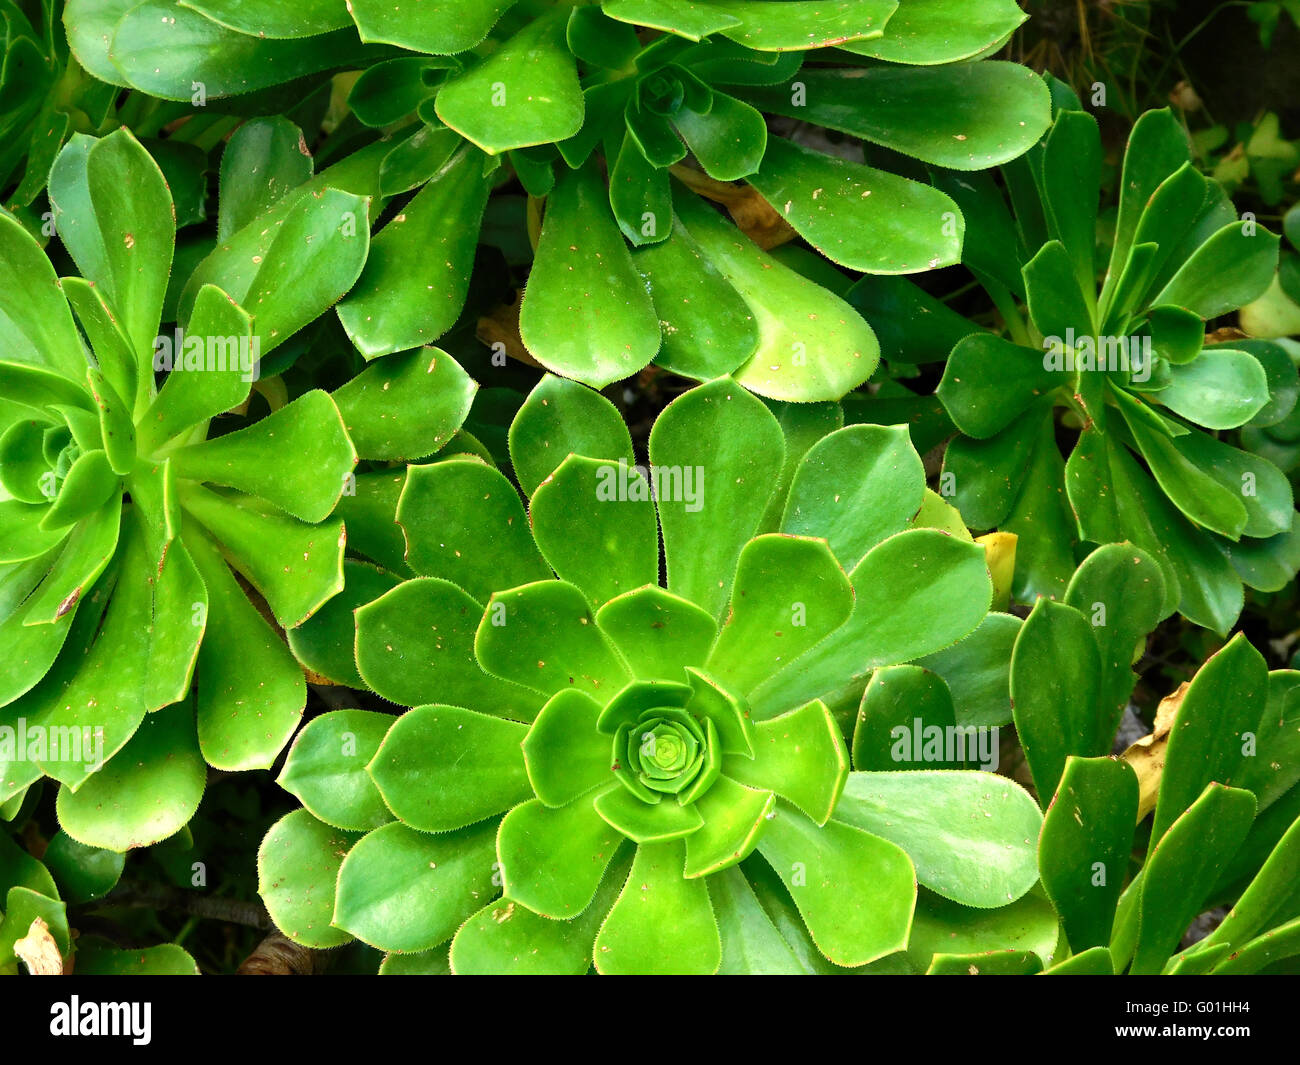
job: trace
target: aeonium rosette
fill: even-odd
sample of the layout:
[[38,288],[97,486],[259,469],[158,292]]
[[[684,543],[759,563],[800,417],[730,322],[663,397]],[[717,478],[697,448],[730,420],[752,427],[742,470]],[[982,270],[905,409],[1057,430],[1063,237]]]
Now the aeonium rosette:
[[305,675],[275,627],[297,627],[343,587],[344,527],[334,512],[358,459],[432,453],[439,420],[427,393],[436,390],[444,407],[473,389],[453,359],[415,350],[360,374],[332,395],[316,388],[293,395],[278,381],[259,386],[277,399],[265,416],[250,398],[266,357],[330,307],[356,279],[367,256],[369,198],[308,180],[312,163],[296,150],[303,187],[224,182],[219,224],[226,238],[190,279],[187,306],[176,312],[176,222],[171,192],[156,162],[129,131],[98,139],[76,134],[56,158],[49,183],[57,262],[75,262],[81,276],[59,277],[48,253],[12,214],[0,212],[0,317],[8,326],[0,352],[0,711],[0,803],[17,800],[44,776],[61,782],[57,808],[62,828],[80,843],[121,851],[166,839],[186,824],[203,794],[207,765],[230,771],[269,767],[298,725],[306,697]]
[[[278,926],[301,943],[325,948],[355,937],[390,952],[384,971],[527,972],[623,973],[785,971],[862,966],[906,948],[920,885],[965,907],[994,908],[1017,901],[1036,881],[1033,844],[1041,818],[1028,794],[1007,778],[965,770],[852,772],[845,734],[872,671],[922,658],[940,686],[946,669],[970,718],[999,714],[997,683],[975,695],[947,654],[958,641],[988,654],[1017,620],[989,610],[992,588],[983,550],[966,536],[927,527],[937,503],[904,427],[841,426],[838,407],[768,406],[725,377],[687,392],[661,414],[650,436],[648,473],[633,463],[630,435],[612,404],[585,387],[548,376],[524,403],[509,432],[514,473],[530,504],[499,469],[465,455],[409,468],[397,511],[415,574],[356,611],[356,665],[363,680],[384,698],[416,708],[399,715],[341,709],[313,720],[295,742],[280,781],[305,803],[271,829],[260,852],[261,891]],[[668,579],[659,583],[661,542]]]

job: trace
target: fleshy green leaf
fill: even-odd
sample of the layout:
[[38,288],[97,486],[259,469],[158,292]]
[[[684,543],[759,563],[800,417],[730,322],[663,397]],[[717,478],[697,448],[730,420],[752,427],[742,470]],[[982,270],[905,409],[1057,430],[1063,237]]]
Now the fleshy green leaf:
[[1092,756],[1107,752],[1110,736],[1102,736],[1098,720],[1101,661],[1096,639],[1088,621],[1074,607],[1041,598],[1020,630],[1011,659],[1011,695],[1017,731],[1041,804],[1045,806],[1055,792],[1069,755]]
[[216,284],[251,315],[262,358],[337,302],[358,280],[369,251],[368,198],[313,182],[279,201],[269,212],[253,220],[216,248],[194,271],[181,297],[181,316],[188,319],[194,296],[205,283]]
[[1115,911],[1126,876],[1138,812],[1138,783],[1136,775],[1124,760],[1109,758],[1082,758],[1068,757],[1057,791],[1045,814],[1039,846],[1039,864],[1044,888],[1061,916],[1068,942],[1076,952],[1108,944]]
[[84,379],[87,363],[68,304],[60,292],[58,279],[45,253],[19,221],[8,213],[0,213],[0,313],[7,324],[6,360],[55,371],[80,384]]
[[824,537],[843,566],[852,570],[869,550],[891,535],[903,531],[922,503],[925,471],[904,426],[853,425],[829,434],[813,446],[796,467],[781,527],[782,532],[798,535]]
[[1190,159],[1190,146],[1187,133],[1170,108],[1146,111],[1134,123],[1125,152],[1120,187],[1120,200],[1114,247],[1103,293],[1103,300],[1111,296],[1133,249],[1134,237],[1140,218],[1152,196],[1160,185]]
[[749,360],[732,374],[742,386],[771,399],[804,402],[837,400],[867,379],[879,363],[879,346],[871,329],[853,308],[833,293],[781,264],[694,195],[682,193],[676,197],[678,217],[704,254],[747,303],[760,331],[757,349]]
[[125,862],[124,854],[101,848],[89,847],[76,841],[65,832],[60,831],[52,837],[41,861],[58,883],[58,895],[72,904],[88,902],[107,894],[117,883],[121,876]]
[[[300,624],[342,588],[343,526],[337,519],[313,525],[288,516],[253,496],[225,495],[191,484],[183,485],[180,493],[185,511],[195,518],[220,542],[232,563],[266,599],[278,623],[287,629]],[[334,481],[327,471],[325,480]]]
[[1264,370],[1257,359],[1247,352],[1217,348],[1204,351],[1189,364],[1173,366],[1171,383],[1158,393],[1160,403],[1197,424],[1213,429],[1232,429],[1243,425],[1257,414],[1269,400],[1269,386]]
[[[750,359],[759,343],[759,329],[750,306],[675,215],[671,217],[671,232],[666,239],[637,249],[632,261],[648,286],[662,330],[662,343],[654,362],[660,367],[701,381],[731,373]],[[617,170],[611,181],[619,179]],[[656,233],[660,231],[655,217]]]
[[85,69],[101,80],[111,84],[126,87],[128,83],[110,59],[113,30],[123,16],[139,4],[139,0],[69,0],[65,5],[63,21],[72,53]]
[[828,4],[817,2],[799,2],[788,4],[777,13],[761,0],[711,0],[710,6],[739,20],[739,25],[722,27],[719,32],[743,46],[761,51],[799,50],[837,45],[842,42],[879,37],[888,20],[898,6],[891,0],[835,0]]
[[686,678],[685,668],[703,665],[718,630],[712,616],[693,603],[656,586],[650,586],[630,592],[609,601],[597,612],[597,625],[619,652],[636,678],[645,680],[666,679],[680,682]]
[[666,408],[652,427],[649,448],[651,465],[674,475],[673,491],[659,491],[657,501],[667,561],[669,590],[688,599],[717,617],[729,597],[730,581],[743,546],[752,537],[766,507],[767,494],[781,467],[784,446],[781,431],[770,411],[730,379],[720,379],[685,393]]
[[204,759],[214,767],[232,770],[268,768],[297,727],[307,697],[303,673],[285,645],[245,596],[216,548],[200,536],[187,534],[185,542],[201,575],[208,594],[208,638],[201,643],[196,669],[199,679],[197,714],[199,740]]
[[1279,240],[1275,234],[1246,222],[1232,222],[1213,234],[1182,263],[1167,284],[1151,302],[1158,305],[1170,304],[1186,308],[1207,320],[1243,306],[1262,294],[1268,287],[1276,271]]
[[46,509],[40,523],[42,530],[60,530],[87,516],[107,503],[115,491],[120,490],[121,482],[119,475],[115,473],[103,451],[82,452],[68,471],[52,505]]
[[76,974],[84,976],[115,976],[130,975],[153,976],[200,976],[200,969],[191,955],[177,944],[167,943],[145,948],[117,949],[94,937],[78,937],[75,965]]
[[260,497],[305,522],[321,522],[330,514],[343,492],[344,480],[356,464],[356,454],[334,400],[322,390],[313,390],[246,428],[175,451],[171,457],[177,476],[223,485]]
[[[352,27],[301,39],[273,39],[239,33],[169,0],[145,0],[126,9],[111,36],[108,57],[118,72],[113,81],[121,80],[151,95],[171,100],[190,101],[195,81],[203,85],[208,99],[248,93],[334,67],[345,67],[362,60],[365,54]],[[97,50],[92,38],[86,45]]]
[[70,146],[56,162],[51,174],[51,192],[59,236],[79,266],[83,277],[101,290],[138,358],[152,351],[172,263],[175,228],[170,192],[157,164],[129,131],[122,129],[96,142],[84,139]]
[[779,137],[770,138],[760,169],[748,180],[797,232],[836,264],[871,274],[914,273],[960,262],[964,223],[955,203],[943,192],[915,181],[816,151]]
[[392,726],[366,769],[386,804],[406,824],[421,831],[442,832],[457,829],[506,810],[532,795],[519,746],[528,732],[524,725],[462,708],[447,706],[423,706],[403,714]]
[[547,374],[532,391],[516,415],[509,429],[509,448],[512,465],[525,494],[530,497],[541,483],[571,454],[616,461],[623,458],[630,466],[634,461],[630,434],[617,408],[599,393],[568,379]]
[[181,6],[197,11],[219,24],[245,34],[276,39],[312,37],[351,25],[346,0],[256,0],[181,0]]
[[1269,687],[1266,663],[1261,655],[1240,632],[1226,646],[1205,663],[1184,691],[1167,744],[1151,836],[1155,843],[1212,783],[1235,786],[1248,765],[1247,751],[1253,751],[1244,734],[1253,731],[1263,718]]
[[590,912],[570,921],[552,920],[539,916],[520,904],[503,897],[489,904],[469,919],[456,934],[451,947],[451,966],[456,975],[583,975],[592,966],[592,946],[598,926],[598,917]]
[[594,623],[594,614],[578,587],[564,581],[552,579],[493,594],[475,638],[475,653],[483,668],[495,676],[533,689],[547,696],[572,688],[598,696],[611,694],[627,682],[627,668]]
[[275,924],[287,937],[307,947],[324,950],[351,941],[349,933],[332,926],[335,903],[335,886],[344,857],[361,837],[358,833],[342,831],[317,820],[307,810],[297,809],[275,823],[267,833],[258,850],[258,892]]
[[1265,929],[1265,939],[1274,930],[1279,918],[1292,920],[1297,908],[1298,861],[1300,857],[1300,822],[1296,822],[1288,829],[1224,920],[1207,938],[1208,942],[1239,946]]
[[624,838],[597,814],[589,798],[583,798],[560,808],[550,808],[535,799],[517,806],[502,820],[497,843],[504,894],[544,917],[563,920],[580,915],[591,905],[608,867]]
[[825,705],[819,701],[813,701],[798,709],[755,725],[752,742],[755,757],[729,755],[723,762],[724,773],[738,782],[759,789],[771,789],[797,807],[818,825],[824,825],[832,815],[849,774],[849,759],[839,727]]
[[366,684],[357,670],[355,654],[356,634],[355,610],[377,599],[401,582],[399,578],[366,562],[350,559],[344,559],[344,588],[301,625],[286,631],[286,637],[294,655],[305,668],[336,683],[355,688],[365,688]]
[[[955,716],[952,695],[942,677],[917,665],[898,665],[875,670],[866,686],[856,718],[852,739],[852,765],[855,770],[886,771],[930,767],[960,768],[977,760],[979,733],[955,732]],[[942,741],[950,734],[962,745],[959,753],[954,746],[951,753]]]
[[804,86],[798,93],[790,83],[748,90],[744,97],[762,109],[844,132],[914,157],[930,164],[963,171],[985,169],[1019,157],[1040,138],[1050,122],[1050,93],[1041,78],[1029,69],[1013,63],[985,61],[918,69],[887,64],[869,67],[801,69],[793,79]]
[[547,210],[534,264],[520,309],[520,334],[530,353],[545,367],[598,388],[632,375],[652,360],[660,345],[660,329],[654,306],[621,235],[608,213],[604,188],[593,163],[580,170],[562,174],[547,201]]
[[1088,618],[1100,652],[1096,749],[1108,749],[1137,679],[1131,668],[1135,645],[1153,630],[1164,614],[1165,584],[1158,565],[1145,551],[1127,544],[1107,544],[1087,557],[1077,570],[1066,592],[1065,602]]
[[1031,950],[1045,962],[1050,960],[1059,938],[1058,921],[1051,905],[1036,892],[1029,893],[1012,904],[994,909],[982,909],[965,907],[923,890],[919,896],[907,952],[910,961],[924,972],[936,955],[972,954],[1011,950]]
[[148,715],[125,747],[74,792],[65,786],[59,790],[57,809],[60,826],[71,837],[84,844],[120,852],[153,844],[169,837],[184,826],[197,809],[206,783],[206,771],[196,738],[193,709],[188,701]]
[[677,841],[640,845],[624,888],[602,925],[595,942],[594,958],[598,973],[610,975],[713,974],[721,961],[721,945],[707,886],[702,880],[685,879],[682,875],[684,843]]
[[1091,298],[1096,280],[1095,252],[1097,213],[1102,151],[1100,133],[1096,118],[1082,111],[1062,110],[1057,113],[1053,126],[1045,140],[1042,158],[1043,199],[1049,215],[1049,232],[1060,242],[1072,263],[1079,288]]
[[1044,348],[1061,350],[1064,336],[1092,337],[1093,330],[1093,314],[1085,297],[1092,289],[1082,289],[1076,273],[1076,267],[1065,247],[1058,239],[1045,244],[1023,268],[1026,296],[1029,314],[1034,326],[1044,337]]
[[1031,797],[1016,783],[996,774],[965,771],[922,770],[902,772],[850,774],[835,814],[837,819],[897,844],[911,857],[920,884],[963,905],[988,908],[1003,906],[1023,896],[1037,881],[1036,838],[1042,819]]
[[483,607],[456,585],[440,579],[424,578],[405,582],[357,611],[357,667],[368,686],[385,698],[404,706],[419,706],[438,699],[529,721],[543,702],[535,693],[482,672],[474,657],[474,635],[484,614]]
[[1040,958],[1032,951],[1000,951],[984,954],[936,954],[925,975],[1034,975],[1042,971],[1043,964]]
[[890,17],[882,37],[850,42],[841,46],[846,51],[890,62],[920,65],[933,65],[974,58],[1005,38],[1028,17],[1015,0],[982,0],[974,5],[964,0],[905,0]]
[[990,334],[978,333],[961,340],[950,354],[937,394],[962,433],[979,438],[990,437],[1006,428],[1037,399],[1064,382],[1061,376],[1045,367],[1044,355]]
[[[30,738],[24,765],[11,762],[0,777],[5,796],[40,775],[37,770],[75,787],[90,777],[97,766],[117,753],[136,731],[147,712],[144,699],[147,647],[141,637],[152,621],[148,575],[155,571],[142,550],[139,537],[129,525],[121,556],[105,580],[89,590],[76,610],[70,628],[51,637],[55,644],[66,642],[65,651],[25,699],[23,707],[36,748]],[[62,738],[57,751],[45,740]]]
[[797,706],[862,677],[873,668],[905,662],[944,649],[974,630],[987,613],[992,591],[983,548],[935,530],[917,529],[902,532],[873,547],[849,575],[855,590],[854,608],[847,622],[828,638],[761,684],[749,697],[756,718],[762,719]]
[[1055,441],[1055,425],[1052,417],[1044,417],[1048,400],[1026,417],[1037,415],[1037,435],[1022,489],[1000,531],[1016,535],[1016,562],[1011,594],[1020,602],[1030,602],[1039,597],[1059,597],[1064,593],[1075,561],[1074,546],[1078,538],[1075,520],[1061,487],[1066,466]]
[[489,190],[481,153],[468,146],[455,153],[373,240],[365,266],[355,286],[338,307],[338,315],[354,345],[368,358],[433,343],[459,319],[468,290],[477,239]]
[[1012,716],[1009,688],[1009,665],[1012,647],[1021,626],[1021,619],[1012,615],[994,612],[987,615],[974,631],[951,647],[916,660],[916,664],[934,672],[944,679],[953,699],[955,720],[960,725],[1000,726],[1011,722]]
[[776,797],[773,791],[746,787],[722,775],[695,803],[704,823],[699,829],[686,837],[686,859],[684,873],[688,878],[711,876],[744,860],[753,851],[769,817],[775,809]]
[[608,737],[596,731],[602,708],[599,703],[581,691],[564,689],[549,700],[538,715],[521,744],[529,782],[533,792],[546,806],[557,807],[566,805],[610,779],[611,748]]
[[578,132],[584,117],[584,101],[573,58],[566,45],[564,31],[568,10],[560,9],[538,17],[475,66],[446,82],[435,99],[438,118],[489,154],[564,140]]
[[352,831],[366,831],[388,823],[393,817],[367,771],[367,765],[374,756],[394,720],[390,715],[357,709],[344,709],[326,713],[314,719],[298,733],[276,782],[299,799],[314,816],[332,826]]
[[656,804],[646,803],[627,788],[622,786],[603,791],[594,798],[593,805],[602,818],[622,835],[639,844],[657,844],[687,837],[699,831],[703,823],[701,815],[693,803],[662,801]]
[[454,458],[410,469],[396,510],[407,540],[407,561],[417,573],[451,580],[478,598],[486,599],[496,590],[548,578],[552,575],[532,541],[527,518],[517,492],[502,473],[473,459]]
[[[239,406],[247,400],[257,371],[251,317],[215,285],[203,285],[195,300],[188,336],[202,340],[204,360],[186,366],[185,344],[172,353],[171,371],[140,421],[138,432],[139,447],[142,454],[151,454],[158,445],[193,430],[197,425]],[[205,356],[210,352],[219,357],[209,364]]]
[[351,11],[363,41],[392,44],[422,52],[450,55],[468,50],[479,44],[503,13],[514,5],[515,0],[444,0],[435,6],[423,5],[413,9],[403,9],[383,0],[352,0]]
[[468,415],[477,385],[450,355],[436,347],[384,358],[366,369],[333,394],[348,434],[358,454],[368,459],[415,458],[437,452],[453,437]]
[[496,826],[491,822],[452,833],[431,835],[412,830],[398,821],[368,833],[350,849],[339,870],[333,925],[380,949],[407,952],[428,950],[450,939],[458,927],[496,891],[493,885],[493,844]]
[[538,547],[558,577],[579,586],[594,608],[622,594],[657,582],[659,559],[658,526],[649,483],[637,469],[607,461],[571,455],[533,492],[528,520]]
[[1140,888],[1139,917],[1136,947],[1129,973],[1136,975],[1158,973],[1176,948],[1190,921],[1202,910],[1210,889],[1244,839],[1256,812],[1255,798],[1246,791],[1211,782],[1193,804],[1177,812],[1177,817],[1148,856]]
[[292,121],[280,116],[247,120],[232,134],[222,154],[220,173],[218,239],[224,240],[249,223],[291,191],[313,176],[313,161],[302,132]]
[[603,0],[602,9],[609,17],[637,25],[670,32],[697,41],[725,29],[740,26],[741,20],[718,5],[693,3],[688,0]]
[[705,666],[727,688],[744,696],[775,670],[793,660],[843,624],[853,608],[853,591],[846,575],[825,541],[790,535],[763,535],[748,542],[740,553],[729,613]]
[[759,851],[786,885],[818,949],[833,963],[845,967],[862,965],[902,949],[908,941],[916,899],[915,871],[906,853],[893,844],[850,825],[833,820],[820,827],[789,807],[780,804],[759,842]]

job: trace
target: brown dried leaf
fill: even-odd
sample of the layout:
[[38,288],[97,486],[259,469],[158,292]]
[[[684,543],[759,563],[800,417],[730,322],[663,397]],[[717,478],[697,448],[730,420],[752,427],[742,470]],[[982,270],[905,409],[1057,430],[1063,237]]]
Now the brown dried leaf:
[[35,917],[25,937],[16,941],[13,948],[15,955],[25,963],[31,975],[64,975],[63,959],[57,945],[42,917]]
[[537,368],[544,368],[527,350],[522,340],[520,330],[520,312],[524,290],[518,290],[515,301],[511,303],[498,305],[490,314],[480,317],[477,323],[476,338],[485,345],[518,361]]
[[671,167],[671,173],[698,194],[726,207],[737,227],[760,247],[767,250],[788,242],[797,236],[795,231],[780,213],[751,186],[718,181],[699,171],[679,164]]

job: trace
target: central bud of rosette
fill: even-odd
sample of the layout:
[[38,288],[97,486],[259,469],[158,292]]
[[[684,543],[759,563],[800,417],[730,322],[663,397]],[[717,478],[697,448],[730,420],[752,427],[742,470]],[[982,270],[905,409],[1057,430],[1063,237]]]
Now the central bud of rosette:
[[688,684],[666,681],[635,681],[618,692],[602,710],[597,721],[597,730],[612,735],[611,768],[626,793],[609,801],[612,807],[622,806],[629,795],[644,804],[654,805],[671,796],[682,806],[689,806],[706,793],[721,775],[724,754],[753,757],[748,728],[748,710],[743,702],[726,691],[712,678],[694,669],[687,671]]
[[684,803],[692,802],[716,780],[721,768],[721,756],[717,728],[711,718],[697,719],[684,709],[672,707],[656,707],[642,712],[634,723],[624,723],[617,728],[613,743],[613,768],[621,783],[635,796],[645,802],[657,803],[662,795],[675,795]]
[[687,839],[687,876],[703,875],[741,860],[751,851],[766,820],[775,808],[776,796],[766,778],[771,769],[767,743],[761,759],[748,705],[703,670],[684,668],[684,680],[633,680],[602,704],[584,692],[571,689],[556,693],[541,711],[522,744],[528,777],[541,804],[554,807],[589,804],[608,825],[638,844]]
[[840,728],[827,706],[816,699],[784,714],[754,721],[749,703],[730,690],[726,680],[712,672],[686,665],[677,674],[682,680],[632,680],[602,702],[594,691],[570,686],[551,695],[522,740],[524,768],[535,799],[511,810],[502,822],[499,853],[509,896],[544,915],[553,912],[552,904],[528,893],[527,883],[536,870],[549,869],[550,858],[530,857],[545,823],[554,823],[559,841],[574,832],[591,830],[603,854],[608,854],[609,839],[599,821],[640,846],[684,840],[684,878],[706,877],[745,860],[780,820],[779,795],[788,825],[824,825],[830,818],[847,780],[849,759]]

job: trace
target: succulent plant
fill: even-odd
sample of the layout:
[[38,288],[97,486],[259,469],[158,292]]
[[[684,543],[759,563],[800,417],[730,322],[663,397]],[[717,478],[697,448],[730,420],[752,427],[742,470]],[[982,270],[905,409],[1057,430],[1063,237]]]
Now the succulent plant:
[[[355,279],[366,257],[368,200],[339,190],[319,189],[288,204],[274,223],[250,222],[258,255],[197,291],[182,330],[160,335],[176,231],[171,198],[161,170],[128,131],[99,139],[76,135],[55,161],[49,188],[60,241],[80,268],[80,276],[59,278],[42,248],[12,215],[0,214],[5,279],[0,300],[12,334],[2,363],[0,413],[0,570],[5,658],[0,676],[0,801],[12,799],[44,774],[63,782],[57,809],[66,832],[83,842],[120,850],[165,838],[184,824],[199,803],[207,764],[231,770],[269,765],[295,730],[306,698],[303,672],[276,629],[300,624],[342,587],[343,527],[331,514],[358,458],[343,416],[368,450],[383,445],[373,427],[392,422],[382,390],[363,374],[334,397],[309,389],[256,420],[220,417],[247,404],[264,356],[331,305]],[[437,378],[420,370],[415,385],[392,393],[418,411],[420,389],[442,388],[460,369],[448,358]],[[407,356],[384,371],[389,385],[412,377]],[[236,215],[249,205],[233,192],[224,208]],[[265,191],[247,188],[244,194],[264,203]]]
[[874,333],[851,306],[752,242],[705,205],[691,186],[716,199],[744,199],[780,242],[799,234],[841,266],[888,274],[922,271],[958,261],[962,214],[949,195],[918,181],[769,134],[764,111],[825,126],[935,165],[978,170],[1014,158],[1037,140],[1049,119],[1048,91],[1039,77],[1014,64],[981,60],[1026,17],[1012,0],[856,0],[824,9],[804,3],[486,3],[412,7],[327,0],[271,13],[226,0],[71,2],[64,17],[75,54],[101,78],[177,101],[230,99],[299,79],[314,85],[343,66],[361,70],[347,99],[356,143],[384,135],[381,195],[405,200],[377,233],[366,269],[337,312],[351,340],[369,359],[434,342],[456,323],[465,305],[475,248],[491,191],[515,178],[530,197],[535,255],[519,314],[521,344],[545,368],[597,387],[632,375],[652,361],[700,381],[730,373],[748,388],[778,400],[829,401],[867,380],[879,361]]
[[[1213,130],[1188,139],[1198,94],[1187,83],[1140,117],[1117,168],[1107,163],[1098,87],[1138,115],[1168,71],[1095,87],[1088,104],[1042,68],[1062,69],[1014,0],[0,0],[0,974],[188,974],[289,960],[290,969],[406,973],[1198,974],[1296,971],[1300,965],[1300,670],[1294,628],[1300,526],[1295,522],[1297,257],[1259,224],[1286,196],[1285,110],[1268,100],[1242,159],[1214,159]],[[1168,29],[1158,12],[1120,17],[1084,68],[1085,83],[1140,60],[1146,24]],[[1281,220],[1289,244],[1300,246],[1300,207]]]
[[117,90],[87,75],[70,55],[61,29],[61,2],[41,4],[37,18],[30,18],[22,5],[11,0],[0,3],[3,32],[0,41],[0,188],[13,205],[28,205],[43,191],[52,161],[70,132],[100,132],[115,111]]
[[[1300,852],[1300,797],[1295,750],[1300,707],[1300,671],[1268,670],[1262,656],[1239,634],[1160,706],[1152,734],[1134,744],[1121,759],[1086,755],[1092,743],[1079,737],[1078,703],[1056,713],[1066,742],[1050,737],[1048,704],[1039,701],[1033,709],[1042,743],[1025,747],[1037,782],[1054,788],[1038,845],[1042,883],[1060,916],[1072,953],[1050,972],[1156,974],[1253,973],[1300,953],[1300,904],[1295,897],[1294,867]],[[1082,648],[1069,637],[1054,641],[1051,655],[1042,655],[1043,624],[1079,632],[1084,617],[1065,605],[1026,622],[1022,635],[1032,668],[1017,655],[1013,676],[1059,667]],[[1201,914],[1218,906],[1229,907],[1227,916],[1205,936],[1180,950],[1187,928]],[[1138,567],[1157,572],[1145,558]]]
[[[1300,321],[1300,203],[1289,210],[1284,219],[1284,231],[1290,246],[1281,256],[1277,277],[1267,292],[1253,303],[1243,308],[1240,316],[1242,328],[1252,336],[1270,338],[1288,354],[1293,364],[1300,364]],[[1241,430],[1242,445],[1292,475],[1300,465],[1300,405],[1274,397],[1280,409],[1290,408],[1290,412],[1280,419],[1254,420]],[[1290,375],[1280,376],[1278,393],[1300,394],[1300,385]]]
[[1242,607],[1242,584],[1274,591],[1294,578],[1300,554],[1291,487],[1274,465],[1217,438],[1218,431],[1279,421],[1295,398],[1295,368],[1278,345],[1254,341],[1207,343],[1205,322],[1243,305],[1267,287],[1276,265],[1277,238],[1248,218],[1240,220],[1220,188],[1192,167],[1185,133],[1168,111],[1147,112],[1134,127],[1125,157],[1121,202],[1104,283],[1096,287],[1097,204],[1101,155],[1097,122],[1057,89],[1061,107],[1043,144],[1003,170],[1015,217],[988,175],[936,174],[936,181],[960,202],[969,227],[964,261],[1003,312],[1009,338],[979,330],[904,281],[876,291],[864,280],[857,304],[910,308],[928,323],[910,343],[950,352],[937,394],[960,431],[945,451],[945,491],[972,526],[1018,533],[1017,597],[1060,596],[1079,556],[1092,545],[1128,539],[1152,554],[1162,569],[1169,609],[1225,635]]
[[[503,473],[475,457],[457,456],[408,469],[396,514],[406,538],[406,562],[417,574],[356,611],[356,663],[361,677],[381,696],[416,708],[399,716],[345,709],[314,719],[293,746],[280,781],[305,803],[270,831],[259,856],[263,897],[283,932],[308,945],[333,946],[353,936],[392,952],[388,972],[444,964],[447,940],[454,971],[692,972],[789,971],[862,966],[905,948],[919,884],[962,906],[993,909],[1013,903],[1034,884],[1032,839],[1040,816],[1020,786],[993,774],[895,763],[888,772],[853,772],[836,706],[854,714],[871,671],[924,658],[944,686],[941,654],[959,641],[986,642],[988,615],[991,587],[983,549],[966,538],[923,525],[930,511],[922,467],[903,427],[853,426],[806,434],[831,412],[789,406],[778,415],[725,377],[689,391],[664,410],[650,434],[648,474],[636,468],[627,431],[610,403],[582,386],[546,377],[511,425],[512,464],[530,507]],[[1008,705],[995,680],[970,699]],[[668,582],[659,584],[661,530]]]

